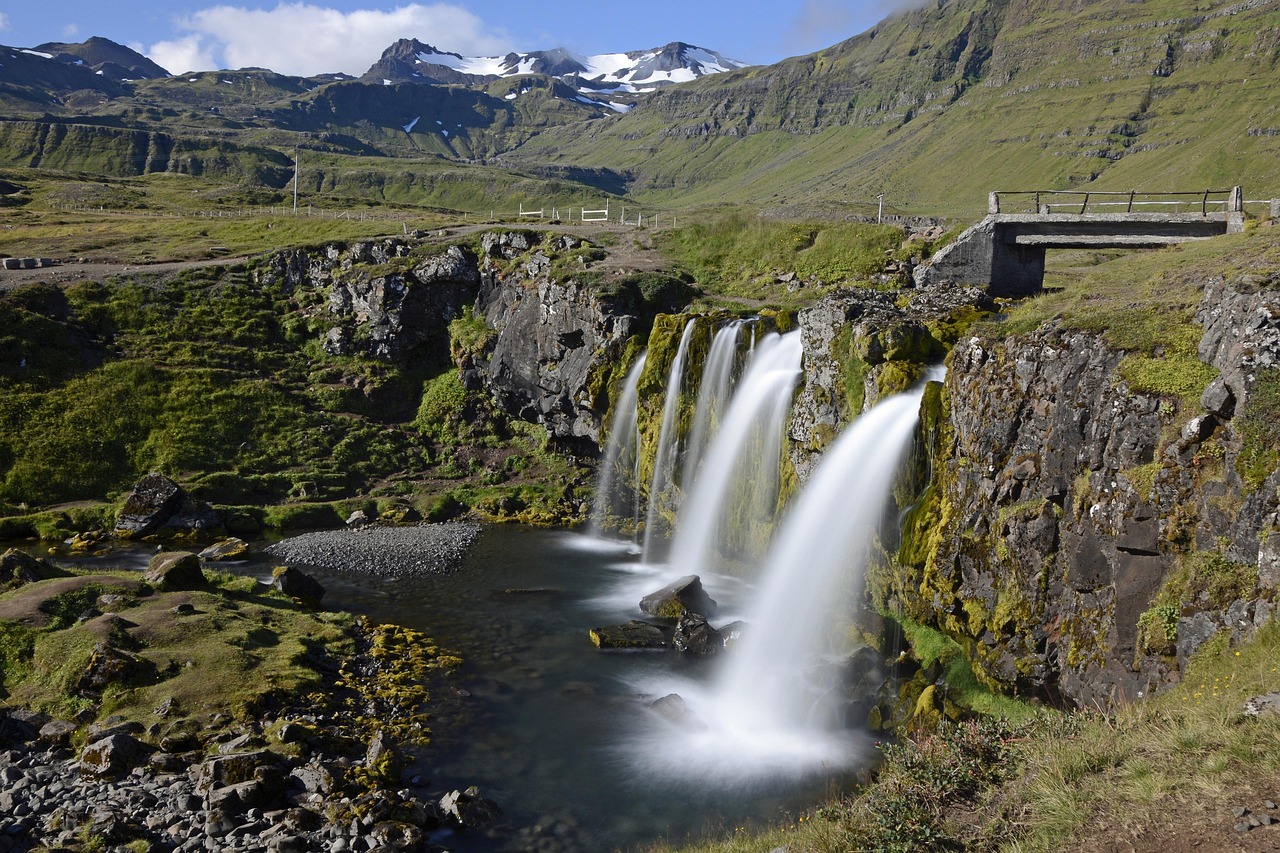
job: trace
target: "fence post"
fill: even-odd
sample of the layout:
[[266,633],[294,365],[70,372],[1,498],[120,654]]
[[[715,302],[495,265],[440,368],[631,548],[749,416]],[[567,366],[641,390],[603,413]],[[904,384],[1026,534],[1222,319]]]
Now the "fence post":
[[1000,212],[999,193],[996,191],[990,191],[988,199],[988,214],[999,214]]

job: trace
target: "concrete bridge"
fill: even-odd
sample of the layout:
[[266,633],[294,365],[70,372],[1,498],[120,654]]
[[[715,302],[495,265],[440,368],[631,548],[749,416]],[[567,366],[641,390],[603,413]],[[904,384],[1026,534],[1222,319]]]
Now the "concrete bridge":
[[991,192],[987,217],[934,255],[930,262],[915,269],[916,284],[944,283],[982,286],[995,296],[1026,296],[1042,291],[1047,249],[1090,248],[1152,248],[1237,232],[1243,229],[1243,196],[1240,186],[1229,190],[1210,190],[1193,193],[1163,193],[1060,191]]

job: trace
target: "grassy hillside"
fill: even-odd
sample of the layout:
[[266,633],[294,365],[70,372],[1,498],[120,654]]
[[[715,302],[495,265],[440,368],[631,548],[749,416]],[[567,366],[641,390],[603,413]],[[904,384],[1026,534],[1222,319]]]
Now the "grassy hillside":
[[825,198],[866,201],[883,191],[889,204],[905,209],[976,216],[991,189],[1089,187],[1177,190],[1244,184],[1249,198],[1280,194],[1280,107],[1274,99],[1280,11],[1274,5],[1180,0],[1122,4],[1049,0],[958,0],[897,15],[862,35],[815,54],[699,81],[655,94],[625,116],[544,134],[514,154],[519,160],[621,168],[632,173],[631,193],[649,201],[690,203],[731,200],[773,204]]

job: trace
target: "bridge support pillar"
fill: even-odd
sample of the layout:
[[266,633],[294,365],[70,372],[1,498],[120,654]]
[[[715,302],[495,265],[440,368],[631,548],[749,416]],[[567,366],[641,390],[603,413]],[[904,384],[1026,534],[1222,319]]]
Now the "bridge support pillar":
[[922,285],[946,282],[983,287],[994,297],[1019,297],[1037,294],[1043,290],[1046,255],[1046,247],[1020,245],[1014,242],[1006,232],[1007,228],[990,216],[960,235],[956,241],[935,254],[928,265],[916,267],[916,283]]

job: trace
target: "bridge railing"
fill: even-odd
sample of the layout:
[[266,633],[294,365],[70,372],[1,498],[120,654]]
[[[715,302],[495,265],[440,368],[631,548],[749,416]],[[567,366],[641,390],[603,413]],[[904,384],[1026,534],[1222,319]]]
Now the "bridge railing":
[[1241,186],[1225,190],[1207,190],[1192,192],[1172,192],[1150,193],[1135,191],[1083,191],[1059,190],[995,191],[989,194],[988,212],[993,214],[1004,213],[1059,214],[1112,213],[1152,213],[1197,214],[1201,215],[1235,213],[1243,211],[1243,196]]

